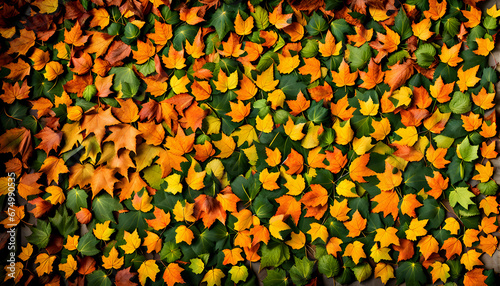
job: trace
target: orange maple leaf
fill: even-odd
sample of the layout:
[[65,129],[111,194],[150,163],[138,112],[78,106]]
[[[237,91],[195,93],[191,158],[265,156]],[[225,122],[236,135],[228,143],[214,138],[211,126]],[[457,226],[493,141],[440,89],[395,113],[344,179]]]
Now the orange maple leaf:
[[445,159],[444,157],[446,156],[448,149],[443,148],[439,148],[435,149],[432,145],[430,145],[426,152],[426,157],[429,162],[435,167],[439,169],[445,168],[446,165],[452,161],[450,161]]
[[366,183],[366,181],[363,177],[371,176],[377,174],[372,170],[366,167],[370,159],[370,153],[366,153],[352,161],[349,167],[349,174],[352,180],[353,180],[360,183]]
[[355,81],[358,76],[358,71],[351,73],[350,70],[349,65],[345,62],[344,58],[343,60],[339,67],[339,71],[338,72],[334,71],[332,71],[332,81],[338,86],[336,87],[353,86],[355,83]]
[[392,214],[392,215],[395,220],[398,216],[399,208],[398,210],[399,198],[397,192],[393,190],[388,191],[383,191],[379,194],[370,200],[378,203],[376,207],[372,209],[372,212],[375,213],[383,212],[385,218],[388,214]]
[[347,237],[352,237],[354,238],[360,235],[362,231],[366,228],[367,219],[364,219],[361,215],[357,209],[356,211],[353,215],[352,219],[350,221],[344,222],[345,227],[349,230],[349,235],[348,233]]

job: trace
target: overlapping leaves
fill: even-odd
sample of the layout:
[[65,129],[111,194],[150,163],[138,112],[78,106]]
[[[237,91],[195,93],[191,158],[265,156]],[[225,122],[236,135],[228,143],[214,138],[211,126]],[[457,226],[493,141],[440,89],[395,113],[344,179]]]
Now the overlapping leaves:
[[[495,285],[493,271],[482,268],[481,254],[492,256],[497,247],[498,186],[492,177],[494,170],[491,160],[496,158],[496,117],[493,111],[497,71],[488,65],[488,57],[494,47],[500,13],[495,6],[482,12],[473,1],[410,1],[406,3],[354,1],[345,7],[343,1],[292,4],[282,1],[225,3],[205,0],[187,4],[164,1],[66,1],[39,0],[29,3],[16,1],[4,4],[0,20],[3,111],[0,150],[6,157],[2,170],[16,174],[19,198],[14,220],[3,219],[3,226],[30,226],[31,233],[19,252],[15,278],[5,276],[5,281],[48,283],[130,284],[256,284],[258,279],[247,262],[258,262],[267,272],[263,284],[308,284],[322,274],[344,284],[373,278],[415,286],[439,281],[478,285]],[[8,177],[3,177],[1,199],[7,198]]]

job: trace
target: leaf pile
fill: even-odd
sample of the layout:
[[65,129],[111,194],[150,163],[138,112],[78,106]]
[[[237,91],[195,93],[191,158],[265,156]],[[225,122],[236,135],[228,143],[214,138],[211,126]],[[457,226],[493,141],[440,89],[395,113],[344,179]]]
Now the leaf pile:
[[[484,270],[481,256],[492,256],[497,248],[498,185],[492,178],[494,170],[490,160],[496,158],[496,117],[493,109],[498,72],[488,65],[488,56],[494,47],[500,13],[495,6],[483,11],[472,1],[444,0],[411,0],[402,5],[393,1],[307,1],[232,1],[202,0],[189,2],[159,0],[5,1],[0,16],[2,94],[0,150],[5,159],[1,172],[17,174],[16,230],[29,226],[31,232],[18,254],[14,279],[3,272],[5,281],[36,284],[143,285],[168,284],[255,285],[258,279],[249,264],[258,262],[267,272],[263,285],[313,284],[324,275],[344,284],[373,277],[413,285],[450,281],[465,285],[496,285],[493,270]],[[1,177],[0,201],[7,203],[9,179]],[[11,227],[6,210],[1,219],[4,229]]]

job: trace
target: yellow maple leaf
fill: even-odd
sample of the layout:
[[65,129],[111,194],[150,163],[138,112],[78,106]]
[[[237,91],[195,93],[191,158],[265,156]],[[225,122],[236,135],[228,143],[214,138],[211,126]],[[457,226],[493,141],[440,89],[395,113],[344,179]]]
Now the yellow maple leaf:
[[276,148],[273,150],[269,148],[266,147],[265,149],[267,158],[266,158],[265,162],[271,167],[274,167],[281,163],[281,153],[279,149],[277,148]]
[[96,238],[101,240],[106,241],[110,240],[110,237],[111,235],[114,231],[115,230],[109,227],[110,221],[106,221],[103,223],[97,223],[93,232]]
[[310,224],[310,230],[306,232],[311,236],[311,240],[312,242],[319,238],[325,243],[329,242],[328,241],[328,236],[329,236],[327,228],[323,225],[315,222],[315,223]]
[[396,234],[398,230],[396,228],[392,227],[385,228],[387,229],[380,228],[376,230],[376,234],[374,240],[374,241],[379,242],[381,247],[386,247],[391,245],[392,244],[398,246],[400,245],[399,240],[399,239]]
[[363,101],[358,99],[358,101],[360,105],[360,110],[358,111],[362,112],[360,113],[366,116],[374,116],[378,114],[379,104],[375,104],[372,99],[371,96],[367,101]]
[[476,67],[470,68],[465,71],[463,71],[463,66],[459,69],[458,73],[458,77],[459,79],[457,83],[459,87],[461,92],[467,91],[469,87],[472,87],[476,85],[480,80],[480,78],[476,77],[476,75],[478,71],[480,66],[478,64]]
[[333,128],[336,134],[335,141],[338,144],[342,145],[346,145],[350,143],[354,136],[354,132],[351,127],[350,123],[350,119],[346,121],[336,120],[333,126]]
[[164,190],[167,192],[174,194],[180,193],[182,192],[181,175],[174,173],[165,178],[166,183],[167,181],[168,187]]
[[273,65],[271,65],[268,69],[264,71],[259,75],[257,75],[256,84],[259,88],[267,92],[271,92],[275,89],[279,82],[279,80],[274,80],[274,72]]
[[45,253],[41,253],[36,257],[35,264],[40,264],[36,267],[36,271],[38,275],[38,276],[42,276],[44,274],[48,274],[52,273],[53,267],[52,265],[55,260],[58,257],[54,256],[50,256],[49,254]]
[[284,215],[276,215],[272,217],[271,217],[269,221],[269,231],[272,236],[280,240],[284,240],[280,233],[282,231],[291,229],[290,228],[290,226],[283,221],[284,217]]
[[170,83],[170,85],[175,94],[186,93],[188,92],[187,86],[190,82],[189,78],[185,74],[183,77],[179,78],[175,75],[171,78]]
[[410,127],[401,128],[396,130],[395,133],[402,138],[393,142],[394,143],[401,145],[412,146],[417,142],[418,138],[418,133],[415,127],[416,126],[408,126]]
[[472,270],[474,266],[483,265],[483,264],[479,258],[482,254],[482,252],[478,252],[478,251],[474,249],[470,249],[470,250],[463,254],[460,260],[460,262],[464,265],[467,270]]
[[220,133],[222,134],[222,136],[221,140],[217,141],[213,141],[214,146],[220,150],[220,152],[216,157],[224,159],[230,157],[233,153],[234,150],[236,146],[236,144],[231,136],[228,136],[224,133]]
[[129,254],[134,253],[137,248],[141,245],[141,239],[138,234],[137,229],[136,229],[131,233],[127,232],[129,231],[124,231],[124,239],[126,242],[126,244],[119,247],[126,253],[124,254]]
[[221,284],[221,279],[225,277],[225,275],[222,271],[222,270],[215,268],[217,269],[212,269],[207,272],[204,276],[202,280],[202,282],[207,282],[207,285],[209,286],[213,286],[215,285],[220,286]]
[[183,221],[192,222],[196,221],[196,219],[193,215],[194,211],[194,205],[193,203],[189,203],[185,201],[183,207],[183,203],[180,202],[182,201],[177,201],[172,211],[173,214],[176,221],[181,222]]
[[266,168],[259,174],[259,179],[262,184],[262,186],[264,189],[272,191],[280,188],[278,184],[276,182],[279,177],[280,173],[278,172],[269,172],[267,168]]
[[137,210],[142,212],[146,212],[150,211],[153,207],[152,203],[151,205],[152,197],[150,197],[147,191],[144,191],[142,197],[139,197],[137,193],[135,195],[133,200],[132,201],[132,206]]
[[394,278],[395,278],[394,273],[394,269],[391,265],[383,263],[378,263],[375,267],[374,274],[376,278],[381,278],[382,283],[386,284],[389,279]]
[[435,283],[439,278],[445,284],[447,280],[450,276],[449,271],[450,271],[450,267],[445,263],[441,263],[440,261],[435,261],[431,266],[432,268],[431,272],[433,283]]
[[306,124],[304,123],[295,124],[290,116],[284,126],[285,133],[289,136],[290,140],[296,141],[300,140],[306,135],[302,132],[303,126]]
[[422,236],[426,234],[428,232],[427,231],[424,227],[427,225],[428,219],[420,220],[417,219],[419,218],[414,218],[410,223],[408,230],[405,231],[406,237],[408,239],[414,241],[416,240],[418,236]]
[[181,225],[177,227],[175,231],[176,233],[175,239],[177,244],[178,244],[181,242],[185,242],[189,245],[191,245],[193,238],[194,240],[194,235],[192,231],[184,225]]
[[70,277],[78,268],[77,266],[77,262],[71,254],[70,253],[67,257],[66,262],[64,263],[60,263],[58,266],[59,270],[65,272],[65,277],[66,279]]
[[473,51],[475,54],[483,56],[487,56],[495,47],[495,42],[487,38],[476,38],[476,42],[478,45],[478,49]]
[[147,260],[142,263],[138,270],[139,281],[141,285],[145,285],[147,277],[148,278],[150,278],[154,283],[156,280],[156,276],[160,271],[160,270],[155,260],[151,259]]
[[252,16],[248,16],[246,20],[243,20],[243,19],[238,11],[234,24],[236,34],[243,36],[251,34],[254,26],[254,19]]
[[298,250],[296,249],[300,249],[304,247],[306,241],[306,237],[304,233],[303,232],[299,230],[299,232],[298,233],[292,232],[291,235],[291,239],[285,242],[288,245],[293,249]]
[[69,236],[67,237],[67,241],[65,245],[64,246],[66,249],[70,251],[75,250],[77,249],[78,245],[79,236],[77,235],[72,235],[74,236]]
[[336,190],[337,194],[342,196],[351,198],[355,197],[359,197],[359,196],[356,192],[356,185],[351,180],[347,179],[342,181],[336,186]]
[[261,119],[260,116],[257,116],[256,119],[256,128],[257,130],[265,133],[269,133],[273,131],[274,127],[274,124],[272,116],[269,112],[265,117]]
[[452,217],[450,217],[445,220],[445,226],[442,228],[449,231],[453,235],[457,235],[460,228],[460,225],[456,219]]
[[299,55],[291,56],[285,56],[281,54],[278,54],[279,61],[279,65],[277,67],[278,71],[282,74],[288,74],[295,70],[299,65],[300,63]]
[[205,187],[204,182],[203,182],[206,175],[206,171],[196,172],[195,169],[195,163],[193,162],[188,172],[188,174],[185,180],[189,187],[193,189],[194,190],[199,190]]
[[120,269],[124,263],[124,257],[118,258],[119,254],[115,247],[112,247],[112,248],[109,253],[108,256],[102,256],[103,265],[102,266],[106,269]]
[[348,244],[345,249],[344,254],[346,256],[350,256],[356,264],[359,263],[360,259],[362,258],[366,258],[366,255],[363,249],[364,244],[359,241],[355,241],[353,242]]
[[380,260],[392,260],[391,256],[389,254],[390,249],[387,247],[381,247],[379,248],[377,243],[376,242],[370,250],[370,255],[376,263],[380,262]]
[[375,140],[380,141],[382,140],[390,133],[391,129],[390,121],[386,118],[385,117],[380,120],[381,121],[372,120],[372,125],[374,128],[374,132],[373,132],[369,135],[372,136]]

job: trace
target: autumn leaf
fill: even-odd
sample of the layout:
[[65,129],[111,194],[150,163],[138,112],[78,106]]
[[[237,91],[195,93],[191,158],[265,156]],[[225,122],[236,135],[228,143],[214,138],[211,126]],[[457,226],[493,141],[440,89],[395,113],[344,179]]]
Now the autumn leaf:
[[145,260],[141,265],[138,270],[139,281],[141,285],[145,285],[147,278],[151,279],[154,283],[156,280],[156,276],[160,271],[160,270],[155,260]]
[[355,81],[358,75],[358,72],[351,73],[348,64],[347,64],[344,59],[340,65],[339,70],[338,72],[332,71],[332,75],[333,81],[337,86],[338,87],[351,86],[355,84]]
[[181,275],[181,272],[185,270],[181,267],[180,267],[178,263],[170,263],[166,268],[163,274],[163,279],[167,284],[168,286],[172,286],[178,283],[182,284],[185,283]]
[[349,174],[352,179],[353,180],[360,183],[365,183],[366,181],[363,177],[375,175],[375,172],[365,166],[367,165],[370,158],[370,153],[367,153],[363,155],[357,158],[352,161],[349,167]]

